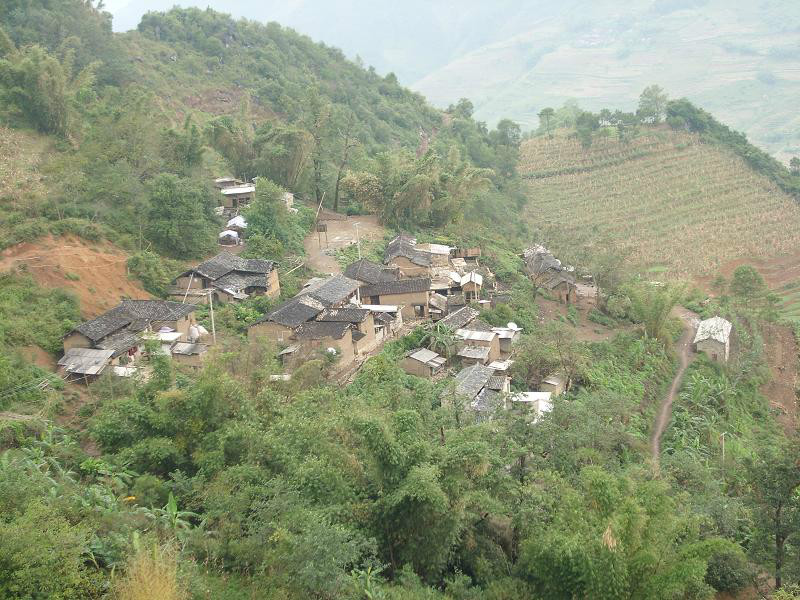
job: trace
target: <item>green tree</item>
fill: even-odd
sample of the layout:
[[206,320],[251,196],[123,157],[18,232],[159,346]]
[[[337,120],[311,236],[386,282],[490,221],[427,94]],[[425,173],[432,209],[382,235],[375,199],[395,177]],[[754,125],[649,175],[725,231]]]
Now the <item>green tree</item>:
[[168,174],[162,174],[153,179],[149,186],[149,204],[147,234],[149,239],[162,251],[177,258],[187,258],[201,256],[211,250],[214,245],[214,232],[212,227],[211,202],[205,187],[191,180]]
[[790,160],[789,164],[792,174],[796,175],[800,175],[800,158],[796,156]]
[[749,265],[741,265],[735,269],[731,280],[729,284],[729,292],[738,299],[748,304],[762,296],[766,291],[766,285],[764,280],[760,273],[753,267]]
[[672,341],[669,327],[671,310],[678,304],[685,294],[685,287],[667,284],[661,285],[650,283],[643,283],[630,288],[630,294],[634,317],[644,325],[644,331],[646,336],[658,339],[666,346]]
[[656,85],[646,87],[640,96],[637,115],[643,122],[655,124],[659,124],[665,116],[668,100],[668,96],[660,86]]
[[800,529],[800,499],[797,492],[800,487],[800,444],[796,438],[786,439],[781,436],[768,438],[761,440],[754,455],[745,462],[749,485],[749,498],[754,508],[758,522],[759,542],[762,548],[772,547],[771,553],[776,590],[783,586],[787,543],[791,544]]
[[552,107],[548,107],[541,110],[538,114],[539,122],[543,125],[545,133],[550,137],[552,137],[552,122],[555,116],[555,111]]
[[18,112],[33,126],[43,132],[64,136],[70,133],[76,103],[82,98],[85,99],[94,82],[95,64],[91,64],[77,74],[73,74],[74,54],[73,50],[65,49],[61,61],[39,46],[29,46],[13,52],[6,51],[6,58],[0,58],[0,98],[7,107]]

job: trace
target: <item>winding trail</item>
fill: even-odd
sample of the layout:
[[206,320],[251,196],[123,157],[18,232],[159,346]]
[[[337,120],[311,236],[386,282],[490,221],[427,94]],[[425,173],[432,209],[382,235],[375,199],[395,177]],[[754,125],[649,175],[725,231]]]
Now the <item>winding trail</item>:
[[672,412],[672,406],[679,389],[685,372],[692,360],[691,347],[695,330],[696,314],[682,307],[676,307],[673,312],[684,322],[684,332],[677,344],[677,348],[679,355],[680,365],[675,375],[668,393],[663,399],[656,418],[650,443],[651,455],[656,471],[658,471],[661,446],[661,438],[670,420]]

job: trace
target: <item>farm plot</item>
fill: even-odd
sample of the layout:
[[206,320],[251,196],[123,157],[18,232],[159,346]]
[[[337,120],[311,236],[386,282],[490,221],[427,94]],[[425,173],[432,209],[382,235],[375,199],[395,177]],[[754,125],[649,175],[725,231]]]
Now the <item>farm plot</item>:
[[585,151],[577,141],[564,137],[532,139],[523,144],[521,173],[528,181],[529,201],[525,215],[555,250],[568,254],[575,249],[608,244],[625,253],[635,266],[661,271],[666,277],[687,277],[712,274],[729,261],[745,257],[764,258],[793,253],[800,245],[800,206],[767,179],[751,169],[740,159],[726,150],[701,143],[695,136],[662,130],[635,139],[629,144],[600,140]]

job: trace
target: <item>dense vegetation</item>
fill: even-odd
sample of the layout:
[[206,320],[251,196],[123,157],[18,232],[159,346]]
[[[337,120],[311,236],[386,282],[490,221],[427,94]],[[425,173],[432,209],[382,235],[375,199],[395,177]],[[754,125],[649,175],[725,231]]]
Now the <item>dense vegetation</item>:
[[[726,368],[698,358],[687,375],[659,456],[651,456],[648,442],[656,411],[675,370],[671,346],[681,327],[668,316],[684,289],[649,285],[629,275],[610,245],[575,254],[577,264],[594,272],[601,292],[594,320],[626,329],[606,341],[579,342],[577,311],[545,324],[517,253],[533,236],[520,214],[527,201],[517,168],[533,181],[582,176],[636,157],[665,166],[664,155],[700,149],[691,134],[660,131],[656,123],[667,106],[652,88],[639,115],[596,116],[574,111],[575,143],[551,132],[571,111],[551,111],[543,137],[523,146],[519,126],[504,120],[492,131],[472,118],[473,106],[464,99],[441,114],[395,81],[343,59],[342,54],[274,24],[265,26],[195,9],[147,14],[136,32],[114,37],[102,10],[78,0],[39,1],[4,4],[0,68],[1,119],[21,148],[34,175],[4,170],[15,181],[31,181],[2,195],[4,244],[65,231],[110,238],[133,252],[127,266],[155,294],[163,293],[176,263],[211,253],[219,226],[210,179],[222,173],[258,178],[256,200],[246,213],[252,235],[246,253],[294,267],[318,203],[352,213],[374,211],[388,227],[413,230],[420,239],[483,246],[483,260],[510,289],[510,302],[481,314],[490,324],[519,323],[525,330],[512,373],[514,390],[529,390],[554,371],[566,373],[570,388],[540,420],[517,408],[478,418],[453,398],[451,378],[433,382],[406,375],[397,365],[402,354],[441,333],[421,328],[384,346],[346,387],[328,383],[336,358],[317,356],[281,381],[274,347],[244,341],[244,329],[273,305],[263,297],[217,309],[221,341],[202,371],[186,372],[156,355],[149,381],[105,378],[79,393],[24,359],[23,346],[57,351],[61,337],[78,319],[77,302],[62,292],[41,290],[25,274],[3,275],[0,293],[0,596],[11,598],[305,598],[497,600],[603,598],[708,600],[716,593],[800,582],[800,560],[795,545],[799,448],[779,425],[759,387],[766,380],[760,322],[776,319],[775,302],[754,270],[738,270],[712,303],[692,305],[705,316],[722,313],[737,324],[737,357]],[[525,163],[538,141],[574,156]],[[289,213],[282,202],[286,189],[310,202]],[[284,296],[297,292],[299,271],[280,279]],[[677,127],[699,128],[687,112]]]

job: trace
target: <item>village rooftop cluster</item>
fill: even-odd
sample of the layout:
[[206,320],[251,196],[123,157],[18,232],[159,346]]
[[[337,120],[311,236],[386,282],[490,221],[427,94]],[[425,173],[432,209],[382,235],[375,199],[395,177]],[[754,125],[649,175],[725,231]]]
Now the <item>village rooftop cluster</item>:
[[[552,408],[552,396],[564,393],[569,383],[562,373],[553,373],[543,379],[538,389],[512,394],[510,373],[515,347],[523,331],[513,321],[502,327],[492,326],[480,318],[480,310],[510,301],[510,292],[481,261],[480,247],[460,248],[435,243],[419,243],[414,236],[400,234],[387,243],[381,264],[362,258],[348,265],[342,274],[311,278],[295,296],[283,302],[248,327],[248,339],[267,338],[278,347],[278,357],[287,375],[313,356],[322,354],[336,360],[337,369],[357,368],[388,340],[403,335],[420,325],[449,332],[454,342],[446,357],[426,347],[411,349],[399,364],[410,375],[436,380],[454,372],[454,382],[442,395],[443,402],[458,402],[482,419],[502,407],[527,407],[536,418]],[[157,352],[190,367],[201,367],[216,337],[212,322],[211,333],[196,321],[197,306],[237,302],[258,294],[276,300],[280,295],[279,273],[274,261],[242,258],[227,249],[176,276],[166,300],[122,300],[118,306],[70,331],[64,338],[64,357],[58,362],[63,377],[89,382],[110,368],[115,375],[127,377],[137,373],[142,358]],[[565,266],[542,245],[533,245],[522,252],[527,277],[564,305],[577,302],[577,285],[573,267]],[[220,236],[221,246],[242,246],[247,224],[240,211],[252,201],[256,186],[229,177],[214,180],[223,200],[218,212],[230,220]],[[718,316],[699,323],[692,347],[723,363],[729,357],[732,325]],[[285,197],[287,208],[292,209],[293,196]]]

